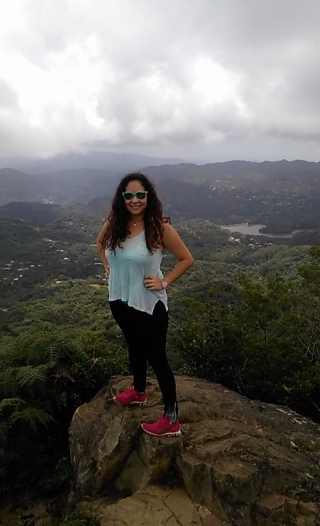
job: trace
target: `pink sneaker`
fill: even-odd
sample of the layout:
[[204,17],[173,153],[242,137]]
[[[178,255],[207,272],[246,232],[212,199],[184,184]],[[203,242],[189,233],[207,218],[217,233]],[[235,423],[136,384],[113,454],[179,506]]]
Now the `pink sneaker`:
[[130,387],[130,388],[121,393],[117,394],[113,397],[114,400],[117,404],[125,406],[126,405],[137,405],[141,406],[146,404],[147,398],[146,392],[145,392],[141,394],[132,387]]
[[148,434],[159,437],[166,436],[178,437],[181,433],[179,420],[172,424],[170,422],[170,416],[162,416],[155,422],[151,424],[145,423],[141,424],[142,429]]

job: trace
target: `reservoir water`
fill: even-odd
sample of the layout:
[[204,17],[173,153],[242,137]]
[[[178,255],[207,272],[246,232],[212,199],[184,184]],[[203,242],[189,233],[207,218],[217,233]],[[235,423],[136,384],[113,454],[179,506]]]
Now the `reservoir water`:
[[260,229],[266,226],[262,224],[254,224],[250,225],[247,223],[243,223],[239,224],[236,224],[221,226],[222,229],[226,229],[233,233],[239,233],[247,235],[258,236],[263,236],[273,238],[290,238],[294,235],[300,232],[306,232],[309,230],[295,230],[288,234],[266,233],[260,232]]

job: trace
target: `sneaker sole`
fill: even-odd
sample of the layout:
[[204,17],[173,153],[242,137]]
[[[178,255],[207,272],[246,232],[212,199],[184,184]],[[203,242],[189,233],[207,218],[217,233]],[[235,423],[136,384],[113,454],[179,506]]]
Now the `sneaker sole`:
[[181,430],[180,430],[176,432],[171,432],[160,434],[153,433],[147,430],[141,425],[142,430],[146,433],[153,436],[160,437],[177,437],[181,435]]
[[114,395],[113,399],[116,404],[124,407],[127,406],[134,406],[134,405],[138,406],[142,406],[146,405],[147,399],[146,400],[141,402],[135,401],[130,403],[124,404],[122,404],[117,401],[115,396]]

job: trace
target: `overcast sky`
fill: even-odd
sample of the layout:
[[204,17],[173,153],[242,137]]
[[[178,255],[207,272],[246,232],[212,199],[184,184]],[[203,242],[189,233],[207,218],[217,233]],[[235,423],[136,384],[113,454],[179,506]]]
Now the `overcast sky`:
[[1,6],[0,31],[0,156],[49,157],[70,151],[81,152],[88,150],[122,151],[161,156],[171,156],[202,162],[236,159],[258,160],[301,159],[319,162],[320,112],[320,0],[9,0]]

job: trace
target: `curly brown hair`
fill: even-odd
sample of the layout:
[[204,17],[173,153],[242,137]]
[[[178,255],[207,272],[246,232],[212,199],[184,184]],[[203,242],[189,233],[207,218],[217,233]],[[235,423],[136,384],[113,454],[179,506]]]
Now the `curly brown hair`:
[[163,210],[162,203],[158,197],[153,183],[143,173],[137,172],[126,175],[120,182],[116,190],[111,206],[111,211],[108,217],[108,226],[102,244],[104,248],[109,248],[114,254],[117,247],[122,248],[122,244],[128,236],[128,223],[130,214],[125,205],[122,193],[125,191],[127,186],[130,181],[139,181],[148,193],[147,204],[144,214],[145,232],[146,244],[150,253],[154,252],[163,239],[163,225],[166,221],[170,223],[170,219],[163,216]]

